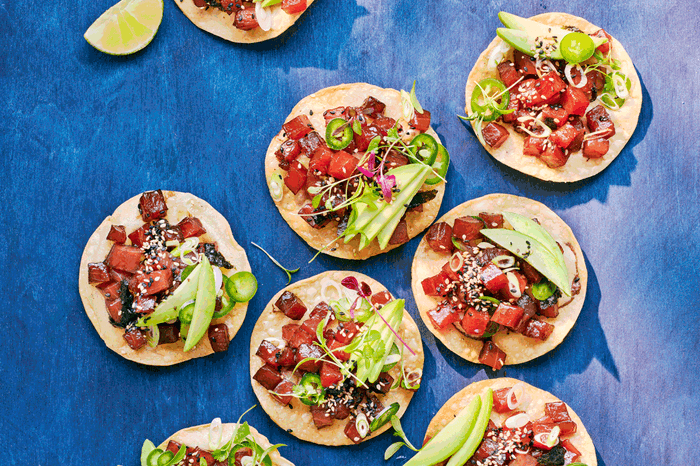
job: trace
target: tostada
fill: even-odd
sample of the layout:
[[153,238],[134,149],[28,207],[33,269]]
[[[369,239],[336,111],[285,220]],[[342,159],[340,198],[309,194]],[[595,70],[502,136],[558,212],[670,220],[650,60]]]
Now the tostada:
[[329,271],[288,286],[275,295],[262,313],[252,332],[250,348],[250,369],[253,389],[263,408],[276,424],[298,438],[314,443],[332,446],[357,444],[386,431],[391,415],[402,416],[421,381],[424,356],[418,328],[404,307],[404,300],[395,298],[377,281],[358,273],[338,271]]
[[227,221],[209,204],[192,194],[159,190],[145,192],[126,201],[110,216],[106,218],[89,239],[82,256],[79,277],[79,289],[86,313],[108,347],[125,358],[144,364],[163,366],[225,350],[243,323],[249,301],[257,289],[257,282],[251,272],[245,251],[237,244]]
[[199,28],[229,41],[237,43],[252,43],[265,41],[277,37],[291,27],[315,0],[254,0],[250,1],[228,0],[174,0],[185,15]]
[[496,370],[505,365],[525,362],[549,352],[562,342],[576,321],[585,301],[587,282],[587,271],[582,251],[571,230],[562,219],[541,203],[526,198],[503,194],[493,194],[469,201],[454,208],[432,226],[419,245],[412,266],[412,288],[420,314],[429,330],[452,351],[471,362],[486,364]]
[[473,466],[597,466],[595,447],[581,420],[568,405],[547,392],[511,378],[499,378],[472,383],[449,399],[431,420],[426,433],[423,447],[404,466],[434,465],[461,466],[466,464]]
[[267,438],[245,422],[229,423],[221,423],[221,419],[217,418],[210,424],[192,427],[180,430],[168,438],[157,447],[149,440],[144,441],[141,454],[141,466],[295,466],[279,454],[278,449],[286,445],[271,445]]
[[333,256],[351,259],[363,259],[392,249],[406,242],[428,226],[436,218],[444,193],[444,184],[450,156],[430,126],[431,116],[429,111],[423,109],[415,96],[415,86],[410,93],[358,83],[340,85],[323,89],[301,100],[294,108],[280,131],[270,144],[265,158],[265,173],[271,195],[283,218],[311,247]]
[[604,30],[581,18],[563,13],[546,13],[528,19],[501,12],[499,18],[507,28],[498,28],[497,36],[480,56],[470,73],[466,87],[466,111],[479,141],[494,158],[516,170],[543,180],[559,182],[573,182],[587,178],[604,170],[617,156],[634,133],[642,105],[641,84],[631,59],[621,44]]

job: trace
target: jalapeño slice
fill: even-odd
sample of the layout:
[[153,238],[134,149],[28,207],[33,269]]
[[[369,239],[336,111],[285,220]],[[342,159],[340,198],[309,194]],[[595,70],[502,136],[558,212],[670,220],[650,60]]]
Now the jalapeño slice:
[[370,431],[375,432],[390,421],[391,417],[399,412],[400,406],[398,402],[394,402],[382,411],[378,415],[370,424]]
[[438,184],[443,181],[446,177],[450,162],[450,156],[448,152],[444,146],[438,143],[438,151],[437,156],[435,161],[432,165],[432,169],[436,174],[425,181],[425,184],[432,185]]
[[315,373],[305,373],[298,385],[300,387],[301,391],[299,399],[304,405],[316,405],[323,400],[325,390],[322,385],[320,376]]
[[335,118],[329,122],[326,128],[326,143],[328,147],[334,150],[341,150],[347,147],[353,141],[353,130],[350,124],[342,118]]
[[[510,94],[502,81],[494,78],[487,78],[480,81],[473,91],[471,98],[471,105],[472,111],[482,116],[484,121],[492,121],[498,118],[502,114],[507,112],[510,99]],[[497,99],[500,99],[500,103],[498,103]]]
[[438,143],[433,137],[426,133],[422,133],[413,138],[409,145],[409,148],[414,157],[427,165],[433,165],[436,159],[438,152]]

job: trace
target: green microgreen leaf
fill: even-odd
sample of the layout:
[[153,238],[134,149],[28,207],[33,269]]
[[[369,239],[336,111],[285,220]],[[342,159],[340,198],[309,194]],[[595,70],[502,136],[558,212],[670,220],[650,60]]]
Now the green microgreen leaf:
[[265,253],[271,261],[286,273],[288,277],[288,285],[291,281],[291,275],[297,272],[301,269],[299,268],[293,269],[293,270],[285,268],[263,248],[257,244],[253,242],[250,243]]
[[354,133],[358,135],[362,135],[362,128],[360,123],[358,120],[354,120],[352,124],[352,128]]
[[415,94],[416,81],[414,80],[412,88],[410,94],[410,100],[415,110],[420,113],[423,113],[424,111]]

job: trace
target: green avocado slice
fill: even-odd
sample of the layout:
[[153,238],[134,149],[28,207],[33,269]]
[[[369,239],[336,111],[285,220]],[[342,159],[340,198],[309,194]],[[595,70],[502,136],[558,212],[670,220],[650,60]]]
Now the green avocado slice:
[[156,307],[153,313],[146,316],[142,317],[137,321],[136,325],[140,327],[148,327],[169,321],[178,318],[179,308],[188,301],[195,299],[198,288],[199,276],[202,270],[202,265],[200,262],[173,293]]
[[480,231],[483,235],[520,258],[525,260],[558,287],[568,296],[571,296],[571,286],[568,279],[568,272],[566,267],[561,267],[558,261],[542,243],[532,237],[516,231],[505,229],[484,229]]
[[212,267],[209,262],[206,256],[202,256],[202,270],[199,275],[199,280],[195,302],[195,307],[184,347],[184,351],[189,351],[198,343],[207,331],[215,310],[216,298],[215,279]]
[[527,217],[511,212],[503,212],[503,216],[513,228],[514,230],[524,234],[533,238],[540,242],[557,260],[560,266],[567,269],[564,257],[558,244],[546,229],[536,222]]

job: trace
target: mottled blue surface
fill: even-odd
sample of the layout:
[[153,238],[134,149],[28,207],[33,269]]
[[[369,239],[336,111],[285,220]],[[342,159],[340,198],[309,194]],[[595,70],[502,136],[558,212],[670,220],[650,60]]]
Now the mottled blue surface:
[[[1,298],[0,427],[4,464],[55,465],[136,465],[143,439],[161,440],[180,428],[208,422],[217,415],[230,422],[256,402],[248,376],[248,336],[261,309],[287,279],[249,241],[265,245],[285,264],[302,267],[295,280],[329,269],[346,268],[369,274],[406,299],[416,316],[410,289],[410,264],[419,239],[389,253],[361,263],[323,257],[308,265],[313,252],[284,223],[265,190],[262,159],[269,141],[297,100],[322,87],[356,80],[405,90],[417,78],[419,95],[454,160],[441,213],[468,199],[493,192],[513,193],[540,200],[560,214],[576,233],[587,259],[589,286],[585,306],[574,329],[559,348],[540,359],[493,374],[456,358],[420,324],[426,347],[425,380],[403,419],[407,435],[419,443],[431,417],[450,396],[472,381],[507,374],[552,392],[577,410],[594,440],[601,465],[688,465],[696,455],[700,409],[698,280],[698,196],[699,32],[700,5],[694,1],[497,1],[319,0],[283,38],[257,46],[234,45],[200,31],[168,0],[162,25],[151,46],[125,59],[100,54],[82,39],[83,31],[111,4],[111,0],[77,0],[70,2],[0,0],[0,149],[3,173],[0,210]],[[162,369],[138,366],[106,349],[83,311],[77,288],[78,266],[83,247],[94,228],[124,200],[146,189],[187,190],[207,200],[229,220],[238,241],[245,246],[261,287],[229,352]],[[637,131],[623,152],[602,175],[566,188],[540,183],[495,163],[454,115],[462,112],[464,83],[477,56],[493,37],[500,8],[525,16],[562,9],[603,26],[626,46],[642,78],[644,102]],[[246,418],[274,441],[289,444],[282,453],[296,464],[383,464],[382,452],[393,441],[388,434],[356,447],[330,448],[304,443],[280,430],[258,408]]]

